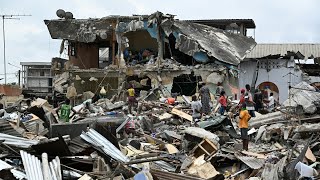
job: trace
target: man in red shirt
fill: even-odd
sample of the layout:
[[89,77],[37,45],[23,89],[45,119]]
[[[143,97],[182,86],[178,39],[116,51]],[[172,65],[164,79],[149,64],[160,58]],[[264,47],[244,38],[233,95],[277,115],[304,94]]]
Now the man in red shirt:
[[240,110],[243,103],[244,105],[245,99],[245,89],[241,89],[240,99],[238,107],[239,107]]
[[226,109],[227,105],[227,98],[225,96],[225,91],[221,91],[219,100],[220,106],[221,104],[219,111],[220,114],[223,115]]

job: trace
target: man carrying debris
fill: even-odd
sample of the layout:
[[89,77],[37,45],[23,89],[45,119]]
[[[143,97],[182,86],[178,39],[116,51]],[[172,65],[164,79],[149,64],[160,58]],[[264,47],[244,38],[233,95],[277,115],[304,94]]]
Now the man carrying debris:
[[128,105],[129,113],[132,114],[132,106],[134,106],[137,102],[135,95],[135,91],[132,84],[130,84],[129,87],[128,91],[127,89],[128,99]]
[[[66,99],[65,102],[65,104],[62,104],[57,110],[57,114],[59,118],[60,119],[66,122],[69,122],[69,119],[73,117],[76,113],[76,111],[72,108],[70,104],[70,100],[68,99]],[[73,113],[74,114],[70,117],[71,110]],[[59,113],[60,110],[60,115]]]
[[248,122],[251,118],[251,117],[247,109],[246,108],[246,103],[242,104],[242,105],[239,117],[239,125],[238,123],[240,130],[241,134],[241,138],[243,141],[243,148],[244,150],[248,150],[249,137],[248,136]]

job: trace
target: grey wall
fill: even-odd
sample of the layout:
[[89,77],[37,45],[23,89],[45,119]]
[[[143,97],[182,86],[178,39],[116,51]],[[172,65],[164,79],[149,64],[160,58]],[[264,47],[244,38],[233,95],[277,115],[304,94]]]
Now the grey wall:
[[[278,87],[279,91],[279,102],[281,103],[285,101],[288,97],[288,83],[290,76],[290,75],[284,76],[290,72],[294,74],[295,74],[295,76],[291,75],[291,85],[293,86],[297,84],[302,81],[302,74],[301,70],[294,68],[287,68],[287,61],[289,60],[276,59],[274,60],[270,60],[268,61],[275,62],[274,66],[271,65],[271,71],[270,69],[269,73],[263,64],[267,60],[260,60],[261,63],[262,61],[262,67],[263,68],[259,67],[259,71],[258,78],[256,84],[256,89],[259,84],[260,84],[268,81],[273,83]],[[240,89],[245,87],[245,84],[249,84],[251,85],[252,80],[254,71],[255,71],[256,62],[254,61],[245,61],[240,64],[239,83],[239,87]]]

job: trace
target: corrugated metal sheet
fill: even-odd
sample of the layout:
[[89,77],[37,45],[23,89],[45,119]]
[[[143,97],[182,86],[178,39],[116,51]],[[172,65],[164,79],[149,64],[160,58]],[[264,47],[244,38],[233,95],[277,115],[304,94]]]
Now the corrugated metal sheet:
[[18,137],[22,137],[22,135],[17,132],[10,124],[9,121],[5,120],[0,120],[0,133],[2,133]]
[[127,157],[118,149],[109,141],[104,137],[96,131],[93,129],[89,129],[88,132],[84,132],[79,136],[83,139],[93,145],[101,149],[106,154],[119,161],[124,162],[129,162],[129,158]]
[[237,155],[236,157],[252,169],[259,169],[264,166],[265,160],[263,159],[259,159],[254,157],[244,156],[239,156]]
[[27,177],[27,179],[34,180],[43,180],[43,174],[41,168],[41,164],[40,160],[36,157],[32,155],[27,153],[27,152],[21,150],[20,152],[21,158],[22,156],[23,166],[24,166]]
[[306,57],[304,58],[306,59],[311,56],[316,57],[320,57],[320,44],[257,44],[253,50],[249,53],[247,54],[246,58],[258,58],[265,57],[269,55],[275,55],[279,54],[283,56],[287,54],[287,51],[299,52]]
[[0,160],[0,171],[4,169],[11,169],[12,167],[12,166],[5,162],[6,161]]
[[31,140],[24,138],[22,138],[1,133],[0,134],[0,141],[5,141],[2,143],[9,145],[21,148],[28,148],[39,143],[39,141],[35,140]]
[[[20,153],[20,154],[22,158],[23,164],[27,177],[27,179],[32,180],[43,180],[44,178],[43,174],[43,170],[41,162],[37,157],[26,152],[21,150]],[[50,169],[46,169],[50,175],[52,180],[62,180],[61,168],[60,164],[60,160],[57,156],[56,158],[52,160],[49,164],[50,167],[46,167]],[[41,154],[44,155],[44,154],[45,153]]]
[[70,152],[74,155],[80,153],[84,151],[88,148],[92,146],[91,145],[87,143],[83,140],[82,140],[80,136],[77,137],[71,140],[68,147],[69,147]]

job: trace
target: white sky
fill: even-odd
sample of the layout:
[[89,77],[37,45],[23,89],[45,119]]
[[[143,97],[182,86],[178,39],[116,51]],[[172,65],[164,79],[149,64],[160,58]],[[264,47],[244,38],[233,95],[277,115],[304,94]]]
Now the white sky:
[[[257,27],[255,33],[257,43],[320,43],[320,17],[317,12],[320,5],[320,1],[316,0],[219,0],[131,0],[0,0],[0,14],[31,14],[31,17],[23,17],[19,20],[5,20],[6,40],[6,61],[18,66],[21,61],[51,61],[52,57],[59,56],[59,48],[61,40],[52,40],[46,27],[43,21],[45,19],[56,19],[56,10],[61,9],[72,12],[75,18],[98,18],[110,15],[150,14],[158,10],[164,13],[176,14],[179,19],[223,19],[227,18],[240,19],[253,19]],[[3,51],[2,22],[0,22],[1,26],[0,47],[0,78],[3,77]],[[13,73],[17,72],[17,68],[7,64],[7,73]],[[17,81],[16,76],[8,74],[8,82]],[[5,83],[2,79],[0,83]]]

